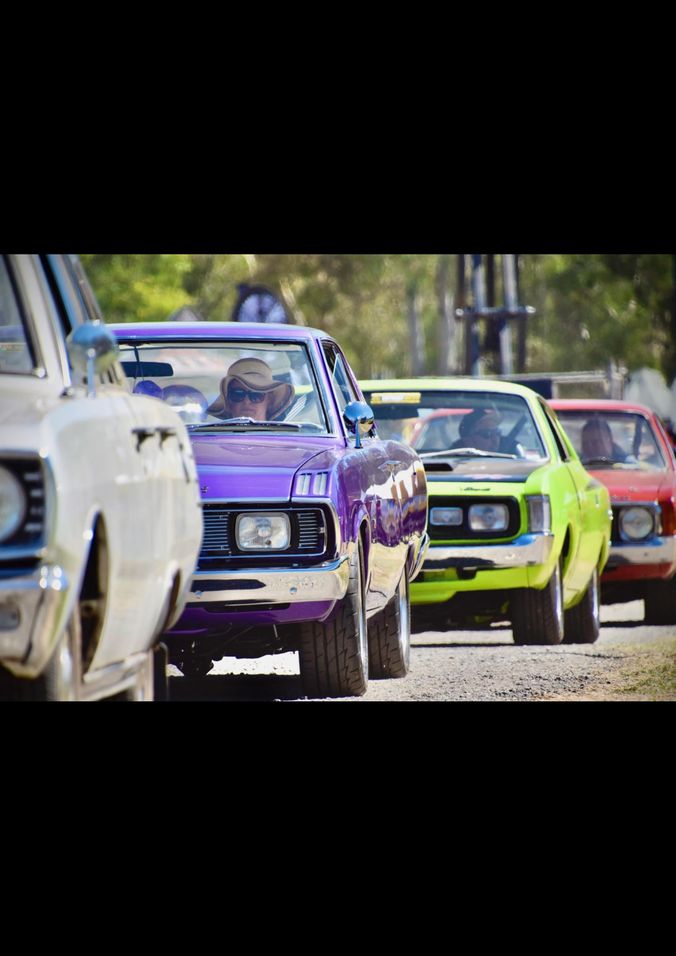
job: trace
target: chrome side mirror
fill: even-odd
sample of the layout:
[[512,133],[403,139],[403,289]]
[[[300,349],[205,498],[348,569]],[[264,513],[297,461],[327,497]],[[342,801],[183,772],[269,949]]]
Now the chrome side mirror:
[[66,341],[67,351],[72,368],[82,373],[86,379],[87,391],[88,396],[95,396],[95,376],[108,370],[116,362],[118,355],[118,344],[114,335],[103,323],[92,321],[80,325],[70,333]]
[[346,406],[343,412],[343,418],[349,431],[355,434],[355,448],[362,448],[361,438],[367,436],[371,431],[374,425],[374,414],[369,405],[363,402],[350,402]]

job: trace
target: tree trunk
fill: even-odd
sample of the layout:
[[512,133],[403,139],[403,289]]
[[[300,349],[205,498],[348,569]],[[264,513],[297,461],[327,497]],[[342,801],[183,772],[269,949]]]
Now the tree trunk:
[[425,352],[424,331],[418,310],[417,291],[417,285],[414,281],[407,286],[407,313],[411,351],[411,373],[414,378],[425,374]]
[[453,297],[449,290],[450,255],[440,255],[438,259],[435,279],[435,283],[438,311],[438,346],[437,369],[438,374],[443,376],[456,374],[457,364],[457,347],[456,324],[453,305]]

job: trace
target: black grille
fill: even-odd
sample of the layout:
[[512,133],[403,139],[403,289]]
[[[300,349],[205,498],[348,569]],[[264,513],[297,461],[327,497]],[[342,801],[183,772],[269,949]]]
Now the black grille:
[[[512,497],[448,496],[435,496],[429,496],[429,513],[433,508],[442,507],[453,507],[462,509],[462,521],[460,525],[451,527],[433,525],[428,520],[428,531],[431,539],[447,541],[458,540],[469,540],[504,539],[516,536],[520,530],[521,518],[518,500]],[[508,507],[508,526],[506,530],[498,532],[492,531],[481,532],[472,530],[469,526],[469,506],[482,504],[502,504]]]
[[238,514],[251,513],[257,510],[271,512],[277,509],[263,508],[233,508],[229,506],[204,502],[203,509],[204,528],[200,562],[226,557],[235,557],[254,559],[264,557],[269,561],[271,557],[316,556],[324,554],[327,546],[327,528],[324,514],[321,509],[284,509],[284,513],[290,517],[291,545],[287,550],[258,553],[238,549],[236,543],[235,524]]
[[14,553],[16,549],[27,550],[37,550],[44,544],[46,517],[45,486],[43,470],[39,458],[1,458],[0,464],[14,475],[21,484],[26,498],[26,511],[21,525],[11,537],[2,542],[0,546],[0,560],[6,556],[2,552],[11,549]]

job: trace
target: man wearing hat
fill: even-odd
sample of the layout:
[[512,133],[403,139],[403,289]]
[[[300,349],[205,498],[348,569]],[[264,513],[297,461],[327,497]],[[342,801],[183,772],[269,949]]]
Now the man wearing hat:
[[521,447],[516,442],[508,442],[501,433],[499,427],[502,417],[498,410],[490,407],[476,409],[464,416],[459,426],[459,439],[453,444],[452,448],[475,448],[479,450],[522,455]]
[[233,363],[220,384],[220,394],[207,410],[209,414],[221,419],[240,418],[250,418],[257,421],[269,421],[277,419],[289,408],[295,395],[295,388],[289,383],[281,382],[273,378],[271,369],[263,360],[255,358],[244,358]]

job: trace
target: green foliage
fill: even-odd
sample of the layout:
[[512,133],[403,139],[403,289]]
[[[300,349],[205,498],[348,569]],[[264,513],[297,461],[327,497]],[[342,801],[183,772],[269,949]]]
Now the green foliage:
[[188,255],[139,255],[125,254],[121,255],[80,255],[107,322],[155,321],[165,320],[174,311],[184,305],[192,305],[194,300],[186,291],[184,279],[192,267],[192,257]]
[[[229,320],[236,300],[238,283],[266,285],[283,300],[293,322],[323,328],[339,340],[358,376],[364,377],[408,375],[412,367],[412,339],[408,324],[408,304],[414,300],[423,340],[426,373],[437,373],[439,340],[439,295],[435,283],[441,256],[414,254],[292,254],[126,255],[85,255],[81,257],[108,321],[163,320],[182,305],[189,305],[209,320]],[[520,303],[535,307],[537,313],[528,319],[527,371],[603,369],[612,361],[633,370],[645,364],[669,372],[676,364],[676,348],[671,336],[672,256],[647,255],[530,255],[520,257]],[[456,256],[446,256],[450,302],[453,308]],[[456,325],[456,369],[460,370],[462,343],[460,325]],[[503,301],[498,286],[497,302]]]

